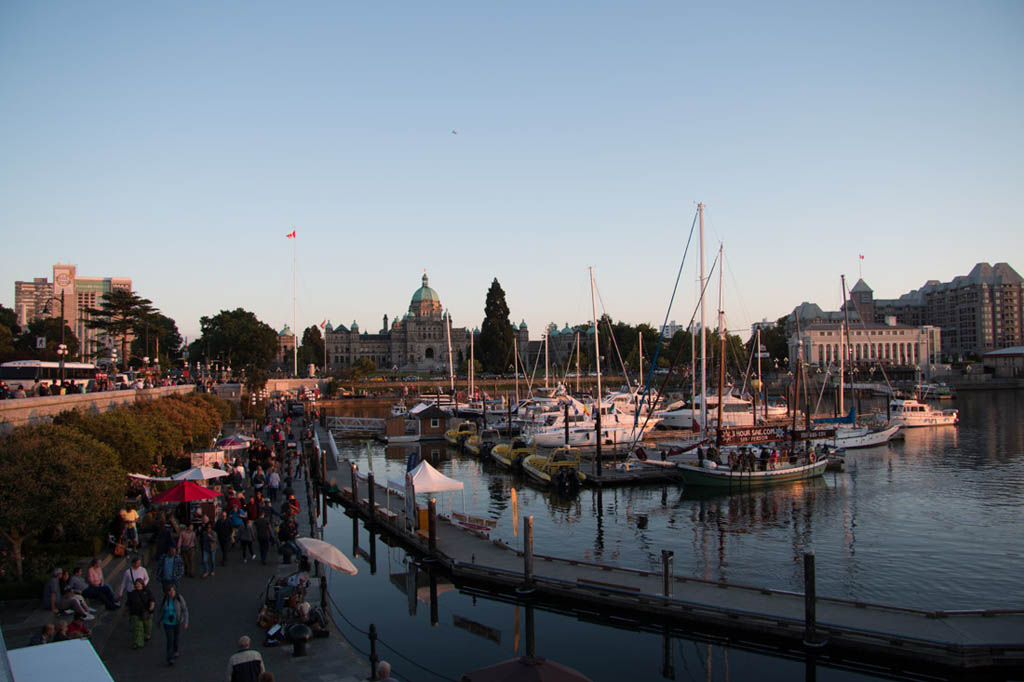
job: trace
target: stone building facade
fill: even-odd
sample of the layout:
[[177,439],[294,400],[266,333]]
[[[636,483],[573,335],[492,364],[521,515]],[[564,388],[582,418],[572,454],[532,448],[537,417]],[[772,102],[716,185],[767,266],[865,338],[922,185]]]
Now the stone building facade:
[[[376,333],[363,332],[355,321],[350,327],[327,325],[325,333],[329,371],[352,365],[361,358],[370,359],[379,369],[388,370],[395,368],[400,372],[447,373],[449,364],[448,351],[448,338],[450,333],[452,363],[457,374],[470,355],[470,338],[479,331],[450,325],[448,314],[443,308],[437,292],[429,287],[428,275],[424,273],[420,287],[412,295],[407,313],[400,319],[394,319],[388,327],[388,317],[384,315],[382,328]],[[528,330],[525,323],[514,329],[521,353],[525,354],[529,342]]]

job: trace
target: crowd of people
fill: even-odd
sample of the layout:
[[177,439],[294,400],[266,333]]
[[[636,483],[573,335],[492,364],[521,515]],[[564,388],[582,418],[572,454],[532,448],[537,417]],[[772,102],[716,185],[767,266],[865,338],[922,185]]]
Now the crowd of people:
[[207,379],[191,381],[183,377],[176,378],[145,375],[139,375],[132,379],[124,375],[111,376],[99,374],[94,380],[57,379],[52,381],[28,381],[9,384],[5,381],[0,381],[0,400],[80,394],[122,390],[139,390],[195,383],[197,392],[206,393],[215,393],[214,381]]
[[[104,584],[100,559],[93,559],[84,577],[82,569],[55,568],[43,591],[43,606],[57,616],[66,615],[72,618],[49,623],[32,639],[35,644],[90,635],[85,623],[95,619],[96,609],[89,604],[90,599],[113,611],[124,606],[129,614],[131,649],[142,649],[152,637],[154,622],[164,635],[167,665],[173,666],[179,654],[181,638],[189,626],[189,606],[183,593],[185,578],[212,579],[217,565],[226,566],[229,559],[267,563],[271,548],[276,547],[284,564],[302,555],[296,541],[299,535],[298,515],[302,508],[291,485],[304,475],[304,466],[295,442],[289,439],[293,426],[290,418],[266,418],[261,437],[231,461],[219,465],[228,475],[209,481],[221,494],[216,505],[196,503],[181,504],[173,510],[147,510],[148,498],[141,497],[142,513],[128,505],[114,517],[111,533],[112,546],[130,554],[128,565],[114,586]],[[260,653],[251,649],[249,637],[243,637],[227,668],[229,682],[268,682],[274,678],[266,671]],[[296,571],[283,580],[275,596],[278,610],[305,592],[311,570],[307,559],[301,558]],[[150,570],[144,564],[139,534],[149,532]]]

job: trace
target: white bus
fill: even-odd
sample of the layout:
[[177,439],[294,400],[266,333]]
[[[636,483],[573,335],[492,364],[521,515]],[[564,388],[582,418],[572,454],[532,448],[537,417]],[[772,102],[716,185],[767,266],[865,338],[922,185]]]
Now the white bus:
[[[12,391],[19,385],[27,392],[31,392],[41,381],[50,385],[61,378],[60,362],[29,360],[22,360],[0,364],[0,380],[4,381]],[[97,378],[97,366],[90,363],[64,362],[64,379],[73,380],[77,385],[81,385]]]

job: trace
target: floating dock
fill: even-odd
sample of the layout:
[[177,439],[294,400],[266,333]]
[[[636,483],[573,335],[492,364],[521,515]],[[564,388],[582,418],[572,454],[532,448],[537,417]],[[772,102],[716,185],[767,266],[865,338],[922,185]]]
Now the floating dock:
[[644,627],[654,622],[707,632],[714,631],[729,639],[804,651],[824,664],[855,660],[859,664],[928,675],[963,677],[1018,675],[1024,670],[1024,610],[922,610],[814,595],[813,579],[804,594],[672,575],[671,571],[646,571],[552,556],[534,555],[527,541],[520,551],[490,537],[486,524],[436,516],[432,531],[407,528],[403,503],[393,504],[394,510],[384,509],[385,488],[356,474],[353,462],[340,462],[339,486],[325,491],[326,497],[417,553],[426,555],[463,587],[496,595],[511,594],[540,602],[568,606],[600,617],[633,619]]

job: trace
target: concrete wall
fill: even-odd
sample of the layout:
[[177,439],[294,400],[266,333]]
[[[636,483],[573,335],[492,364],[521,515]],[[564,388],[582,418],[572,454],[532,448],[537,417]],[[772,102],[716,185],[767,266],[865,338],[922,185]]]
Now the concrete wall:
[[326,381],[317,378],[303,379],[272,379],[267,380],[266,389],[272,396],[275,391],[282,392],[297,392],[304,388],[308,389],[319,388],[322,392],[326,385]]
[[7,400],[0,401],[0,433],[5,433],[18,426],[50,422],[55,415],[67,410],[75,410],[92,413],[102,413],[118,407],[163,397],[190,393],[194,391],[194,385],[183,385],[148,389],[124,390]]

